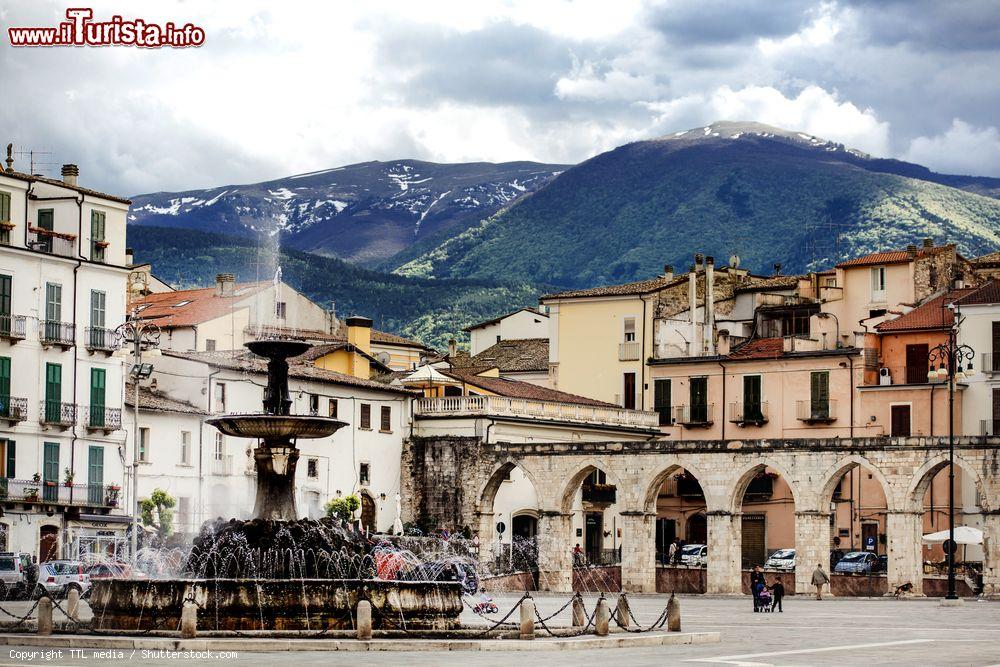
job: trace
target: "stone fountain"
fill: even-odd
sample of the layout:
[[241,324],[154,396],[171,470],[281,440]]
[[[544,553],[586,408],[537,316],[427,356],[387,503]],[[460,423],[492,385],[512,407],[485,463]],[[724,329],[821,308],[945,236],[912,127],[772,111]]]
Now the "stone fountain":
[[289,359],[301,355],[311,347],[307,342],[263,339],[245,344],[252,353],[267,360],[267,380],[262,413],[218,416],[206,421],[228,436],[258,439],[254,454],[256,470],[256,496],[251,519],[208,522],[201,529],[178,577],[105,580],[95,582],[91,596],[95,628],[128,632],[176,629],[185,603],[195,603],[199,609],[199,629],[220,631],[233,630],[294,631],[352,628],[356,604],[364,598],[372,602],[374,627],[445,630],[456,628],[462,608],[461,583],[427,580],[427,569],[415,564],[390,568],[393,579],[377,579],[380,549],[367,537],[333,519],[299,519],[295,501],[295,472],[299,453],[297,440],[329,437],[347,423],[327,417],[291,414],[292,401],[288,389]]

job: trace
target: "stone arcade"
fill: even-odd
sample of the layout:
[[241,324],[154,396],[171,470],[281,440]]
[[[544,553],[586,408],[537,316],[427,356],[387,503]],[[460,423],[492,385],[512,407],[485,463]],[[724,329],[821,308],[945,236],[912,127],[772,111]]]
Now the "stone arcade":
[[[885,493],[889,590],[910,581],[919,592],[923,575],[921,551],[923,496],[934,475],[948,465],[946,438],[667,441],[539,444],[484,443],[477,438],[439,438],[410,440],[404,450],[403,469],[411,471],[403,480],[404,515],[412,519],[430,515],[437,517],[439,526],[458,529],[466,525],[479,535],[483,553],[494,537],[493,500],[501,483],[517,465],[538,491],[538,533],[550,538],[539,542],[539,587],[563,592],[572,589],[570,503],[581,482],[597,468],[619,490],[622,588],[630,592],[656,592],[655,534],[656,498],[664,479],[682,468],[696,475],[705,493],[708,534],[707,593],[739,593],[741,589],[741,513],[743,494],[754,475],[766,467],[779,471],[793,490],[795,509],[795,545],[798,551],[795,591],[809,591],[811,574],[817,563],[828,564],[831,539],[830,496],[845,470],[858,465],[879,481]],[[956,437],[955,464],[975,481],[984,522],[984,596],[1000,597],[1000,438]]]

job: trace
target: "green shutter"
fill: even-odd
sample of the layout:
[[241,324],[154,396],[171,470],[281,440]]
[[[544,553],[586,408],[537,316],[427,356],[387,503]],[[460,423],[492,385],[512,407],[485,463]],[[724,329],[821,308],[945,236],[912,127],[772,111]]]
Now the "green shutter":
[[761,421],[763,418],[763,412],[761,402],[761,376],[755,375],[750,375],[743,378],[743,419],[746,421]]
[[708,421],[707,392],[707,378],[703,377],[690,378],[690,420],[694,423],[703,423]]
[[62,392],[61,387],[61,365],[47,362],[46,367],[45,413],[46,421],[53,422],[58,422],[60,417]]
[[91,377],[90,412],[89,422],[90,426],[97,427],[103,427],[105,424],[105,417],[104,413],[105,405],[106,375],[105,369],[95,368],[91,368]]
[[[12,276],[8,275],[0,275],[0,316],[10,316],[12,313]],[[10,326],[8,319],[6,326]]]
[[43,498],[47,501],[54,501],[58,500],[59,478],[59,451],[60,447],[59,443],[45,442],[44,447],[43,472]]
[[12,479],[16,477],[16,443],[9,439],[6,443],[6,477]]
[[104,486],[103,477],[104,451],[103,447],[97,446],[90,446],[88,454],[88,500],[91,505],[104,505]]
[[668,379],[659,379],[654,381],[654,410],[659,414],[659,425],[669,425],[671,422],[670,416],[671,398],[671,381]]
[[0,192],[0,222],[10,222],[10,217],[11,195],[5,192]]
[[810,400],[811,406],[810,412],[812,418],[826,418],[829,414],[829,373],[825,371],[811,372]]
[[6,404],[10,394],[11,360],[9,357],[0,357],[0,400],[2,400],[4,404],[3,409],[7,408]]

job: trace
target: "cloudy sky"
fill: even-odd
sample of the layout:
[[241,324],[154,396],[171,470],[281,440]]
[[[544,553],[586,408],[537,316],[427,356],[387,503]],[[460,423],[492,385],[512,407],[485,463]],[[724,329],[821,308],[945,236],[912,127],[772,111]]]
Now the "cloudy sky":
[[[0,142],[53,151],[55,162],[78,162],[83,184],[125,194],[250,182],[360,161],[409,157],[436,161],[521,160],[576,162],[620,144],[722,120],[756,120],[833,139],[874,154],[910,160],[944,172],[1000,176],[1000,3],[995,1],[793,0],[728,1],[712,0],[436,0],[316,2],[249,0],[216,3],[172,0],[153,3],[93,2],[96,19],[118,14],[160,22],[193,23],[206,29],[207,44],[197,49],[78,48],[12,49],[4,33],[0,52]],[[39,0],[6,0],[0,7],[0,26],[56,25],[68,4]]]

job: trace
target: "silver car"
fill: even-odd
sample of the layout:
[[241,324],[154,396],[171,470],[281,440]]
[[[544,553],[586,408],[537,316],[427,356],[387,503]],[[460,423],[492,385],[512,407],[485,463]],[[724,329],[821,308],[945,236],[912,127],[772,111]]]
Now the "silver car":
[[796,565],[796,549],[779,549],[772,553],[763,566],[767,569],[790,571],[794,570]]
[[89,592],[91,585],[90,577],[81,561],[57,560],[43,563],[39,566],[38,581],[36,589],[36,598],[45,594],[55,597],[65,597],[72,588],[78,590],[82,596]]
[[707,546],[700,544],[690,544],[682,547],[680,555],[680,562],[690,567],[704,567],[707,563]]
[[37,576],[37,569],[34,565],[29,554],[21,552],[0,552],[0,598],[7,599],[14,599],[25,596],[34,589]]

